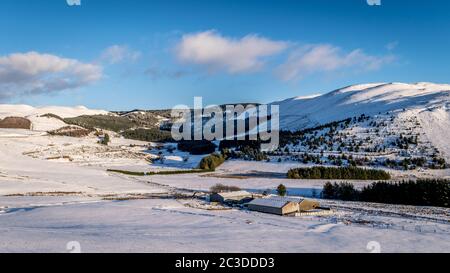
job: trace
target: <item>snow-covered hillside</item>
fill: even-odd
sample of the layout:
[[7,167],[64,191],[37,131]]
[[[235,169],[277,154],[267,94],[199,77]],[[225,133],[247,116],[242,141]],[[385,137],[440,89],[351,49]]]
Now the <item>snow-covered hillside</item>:
[[280,105],[280,125],[283,130],[295,130],[302,129],[361,115],[361,114],[370,115],[381,113],[403,110],[436,111],[442,109],[448,113],[448,107],[450,103],[450,85],[445,84],[423,83],[410,84],[400,83],[375,83],[369,84],[355,85],[336,90],[320,96],[300,97],[291,98],[283,101],[272,103]]
[[26,117],[32,115],[43,115],[49,113],[57,115],[62,118],[66,118],[75,117],[83,115],[97,115],[101,114],[105,115],[110,113],[104,110],[99,110],[89,109],[83,106],[69,107],[56,106],[34,107],[27,105],[18,105],[0,104],[0,118],[3,118],[7,116],[13,116]]
[[[402,83],[372,83],[345,87],[320,96],[304,97],[297,97],[274,103],[280,105],[280,126],[281,130],[295,131],[356,117],[363,115],[370,118],[370,124],[376,124],[378,128],[372,129],[381,140],[386,141],[388,136],[399,138],[400,134],[405,135],[405,131],[415,132],[414,134],[408,133],[408,135],[419,135],[422,143],[431,143],[432,148],[436,148],[443,157],[450,160],[450,145],[448,145],[447,137],[450,133],[450,85],[445,84],[423,83],[408,84]],[[368,136],[361,133],[371,131],[369,124],[357,123],[361,130],[343,132],[351,138],[366,141]],[[390,131],[386,134],[377,133],[381,131]]]
[[0,119],[7,117],[23,117],[29,119],[32,123],[32,129],[36,131],[48,131],[60,128],[66,125],[62,120],[48,116],[42,116],[48,114],[52,114],[64,118],[69,118],[84,115],[105,115],[110,114],[109,111],[89,109],[83,106],[69,107],[56,106],[34,107],[27,105],[20,105],[0,104]]

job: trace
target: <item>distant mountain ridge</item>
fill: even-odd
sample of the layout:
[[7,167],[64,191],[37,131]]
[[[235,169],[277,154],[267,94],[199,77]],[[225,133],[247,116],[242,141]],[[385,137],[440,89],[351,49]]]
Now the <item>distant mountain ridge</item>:
[[409,84],[403,83],[374,83],[366,84],[354,85],[335,90],[323,95],[308,97],[296,97],[277,102],[271,103],[280,105],[280,128],[284,130],[298,130],[316,126],[322,124],[361,115],[361,114],[370,115],[381,113],[407,110],[434,111],[438,109],[448,109],[450,102],[450,85],[446,84],[422,83]]
[[53,114],[58,116],[62,118],[68,118],[75,117],[83,115],[106,115],[111,113],[104,110],[99,110],[89,109],[84,106],[67,107],[63,106],[53,106],[35,107],[27,105],[19,104],[21,105],[9,104],[0,104],[0,118],[4,117],[13,116],[23,117],[38,116],[48,114]]
[[[32,123],[31,128],[37,131],[49,131],[58,129],[67,125],[62,119],[76,117],[86,115],[111,115],[110,111],[89,109],[83,106],[68,107],[62,106],[53,106],[35,107],[27,105],[0,104],[0,119],[11,117],[25,118]],[[22,125],[17,127],[23,127]]]
[[[425,142],[429,142],[435,147],[450,161],[450,146],[447,139],[450,134],[450,85],[423,82],[409,84],[405,83],[374,83],[353,85],[338,89],[322,95],[315,95],[292,98],[272,103],[280,106],[280,129],[286,131],[297,131],[364,115],[371,118],[374,123],[382,124],[386,128],[396,124],[404,130],[414,129],[421,135],[420,139]],[[53,114],[62,118],[68,118],[82,116],[107,115],[118,118],[128,118],[136,127],[159,129],[162,125],[170,129],[172,117],[169,110],[136,110],[125,112],[110,112],[102,110],[92,110],[82,106],[72,107],[51,106],[47,107],[34,107],[26,105],[16,105],[0,104],[0,119],[8,117],[23,117],[31,121],[33,130],[44,131],[54,130],[67,125],[63,121],[45,114]],[[359,124],[365,130],[369,130],[365,124]],[[359,133],[352,133],[355,137],[360,138]],[[401,134],[393,130],[393,134]],[[401,124],[410,124],[407,126],[401,126]]]

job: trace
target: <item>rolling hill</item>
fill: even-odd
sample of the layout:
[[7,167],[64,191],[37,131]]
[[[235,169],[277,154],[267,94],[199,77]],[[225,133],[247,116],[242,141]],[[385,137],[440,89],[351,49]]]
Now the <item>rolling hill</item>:
[[[419,156],[426,149],[431,153],[435,150],[449,161],[450,157],[450,147],[447,137],[450,133],[450,85],[421,82],[412,84],[400,83],[378,83],[355,85],[343,88],[321,95],[306,97],[297,97],[273,103],[280,105],[280,129],[287,131],[299,131],[355,117],[365,117],[353,120],[349,128],[336,127],[334,135],[348,138],[347,142],[360,144],[367,150],[384,150],[390,146],[396,146],[406,138],[420,139],[419,143],[412,145],[405,149],[400,146],[405,153]],[[333,149],[331,143],[338,138],[334,137],[327,140],[330,145],[316,148]],[[316,139],[320,138],[322,128],[314,132]],[[312,148],[307,145],[304,149]],[[416,150],[411,152],[412,147]],[[307,140],[311,142],[311,138]]]
[[445,84],[423,83],[410,84],[400,83],[375,83],[367,84],[355,85],[339,89],[326,94],[308,97],[296,97],[277,102],[271,103],[280,105],[280,127],[284,130],[297,130],[315,126],[364,114],[369,116],[381,113],[390,112],[397,112],[405,110],[414,111],[417,113],[429,112],[434,113],[434,116],[448,116],[448,107],[450,104],[450,85]]

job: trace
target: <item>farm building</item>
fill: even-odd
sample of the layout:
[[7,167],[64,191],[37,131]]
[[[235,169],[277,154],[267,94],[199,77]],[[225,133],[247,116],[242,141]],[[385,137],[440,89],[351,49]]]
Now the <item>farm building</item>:
[[314,201],[309,200],[297,197],[292,197],[270,196],[272,197],[255,199],[248,204],[248,209],[255,211],[280,215],[285,215],[300,212],[308,211],[319,207],[319,203]]
[[253,199],[253,195],[250,193],[246,191],[231,191],[233,192],[228,192],[214,193],[210,195],[210,202],[229,203],[243,203],[251,201]]

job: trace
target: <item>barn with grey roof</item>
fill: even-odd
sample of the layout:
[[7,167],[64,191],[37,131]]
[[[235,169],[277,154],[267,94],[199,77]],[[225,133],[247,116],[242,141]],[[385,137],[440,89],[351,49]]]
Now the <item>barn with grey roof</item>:
[[255,199],[248,204],[248,209],[255,211],[280,215],[285,215],[294,213],[299,212],[309,211],[319,207],[319,203],[315,201],[305,199],[298,197],[291,197],[273,196],[269,196],[271,197]]

